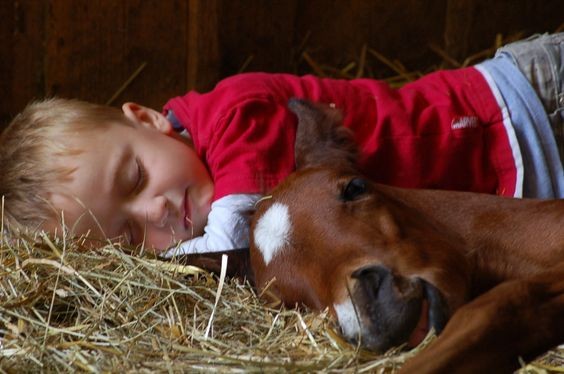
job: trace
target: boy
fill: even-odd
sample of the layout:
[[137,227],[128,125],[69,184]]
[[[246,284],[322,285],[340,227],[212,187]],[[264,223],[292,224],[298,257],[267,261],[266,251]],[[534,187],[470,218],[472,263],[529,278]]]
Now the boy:
[[564,196],[564,174],[562,169],[564,34],[555,34],[511,44],[501,49],[495,58],[474,67],[433,73],[394,91],[381,81],[366,79],[346,81],[276,74],[248,73],[225,79],[210,93],[189,92],[186,96],[171,99],[160,112],[129,102],[119,110],[73,100],[53,99],[31,104],[13,120],[0,139],[0,194],[5,197],[4,217],[9,228],[28,227],[57,232],[65,225],[73,236],[83,235],[100,239],[121,237],[132,245],[141,244],[165,257],[181,254],[208,253],[248,247],[247,212],[262,195],[292,172],[296,117],[285,108],[289,98],[298,97],[332,104],[343,112],[345,126],[351,128],[361,150],[360,169],[375,181],[406,187],[466,190],[518,197],[560,198]]

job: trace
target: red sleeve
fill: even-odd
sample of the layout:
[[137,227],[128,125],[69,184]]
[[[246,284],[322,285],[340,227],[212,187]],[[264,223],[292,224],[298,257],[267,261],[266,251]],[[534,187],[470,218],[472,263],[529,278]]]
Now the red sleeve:
[[203,145],[207,150],[205,157],[215,184],[215,199],[234,193],[263,193],[274,187],[294,169],[294,142],[296,130],[296,117],[286,108],[286,102],[278,102],[269,97],[252,97],[239,101],[235,106],[216,122],[216,126],[209,135],[207,144]]

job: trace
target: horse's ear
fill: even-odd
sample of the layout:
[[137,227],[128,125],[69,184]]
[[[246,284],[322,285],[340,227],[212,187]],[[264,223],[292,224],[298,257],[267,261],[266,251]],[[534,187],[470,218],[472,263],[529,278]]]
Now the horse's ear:
[[297,115],[298,121],[295,149],[296,169],[311,167],[321,167],[325,166],[336,167],[355,168],[357,157],[357,147],[352,137],[351,131],[342,125],[342,115],[340,111],[328,105],[315,103],[305,100],[293,98],[289,100],[288,106],[291,111]]

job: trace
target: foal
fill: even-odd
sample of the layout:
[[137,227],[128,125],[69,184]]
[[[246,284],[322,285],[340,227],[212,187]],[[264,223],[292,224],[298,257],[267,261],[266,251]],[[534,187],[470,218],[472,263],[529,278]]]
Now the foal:
[[289,107],[299,118],[296,146],[297,171],[273,191],[271,198],[261,201],[253,220],[251,247],[251,261],[257,285],[263,287],[275,278],[270,290],[276,292],[287,305],[303,304],[318,310],[328,307],[338,321],[344,336],[368,349],[380,351],[405,343],[413,347],[421,342],[431,328],[441,333],[438,339],[419,355],[404,366],[402,370],[418,372],[496,370],[509,370],[518,367],[518,356],[529,359],[564,341],[564,201],[526,200],[463,192],[400,189],[373,183],[359,175],[355,167],[356,150],[347,129],[340,125],[341,117],[336,109],[292,99]]

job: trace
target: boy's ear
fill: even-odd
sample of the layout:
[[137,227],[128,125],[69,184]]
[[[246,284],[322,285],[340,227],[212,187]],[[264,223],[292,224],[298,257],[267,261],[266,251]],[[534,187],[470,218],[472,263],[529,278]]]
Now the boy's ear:
[[171,134],[173,130],[172,126],[168,120],[159,112],[141,105],[132,102],[128,102],[122,105],[122,110],[125,116],[136,124],[149,128],[153,128],[162,133],[167,134]]

